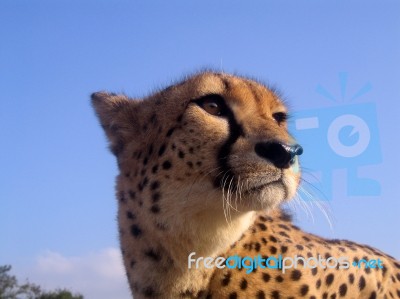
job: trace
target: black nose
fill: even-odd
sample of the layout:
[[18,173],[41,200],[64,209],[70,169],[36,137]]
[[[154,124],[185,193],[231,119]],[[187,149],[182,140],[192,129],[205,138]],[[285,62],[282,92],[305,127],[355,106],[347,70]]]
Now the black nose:
[[303,148],[298,144],[290,145],[278,142],[263,142],[255,144],[255,152],[261,157],[267,159],[271,162],[278,168],[289,168],[291,164],[293,164],[295,160],[295,156],[303,154]]

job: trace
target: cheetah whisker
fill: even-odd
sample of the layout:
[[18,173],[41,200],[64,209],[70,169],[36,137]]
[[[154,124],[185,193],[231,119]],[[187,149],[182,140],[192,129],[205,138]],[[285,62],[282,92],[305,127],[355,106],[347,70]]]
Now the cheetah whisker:
[[[186,200],[188,200],[191,193],[193,187],[195,183],[199,183],[200,182],[204,179],[210,174],[215,171],[219,170],[222,167],[218,167],[214,168],[204,174],[200,175],[200,174],[194,178],[193,182],[192,182],[187,195],[186,196]],[[219,175],[221,172],[218,174]]]

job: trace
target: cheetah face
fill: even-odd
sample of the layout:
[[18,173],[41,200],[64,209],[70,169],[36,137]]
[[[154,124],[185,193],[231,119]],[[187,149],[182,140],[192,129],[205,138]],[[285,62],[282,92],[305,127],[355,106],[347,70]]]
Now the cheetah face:
[[[193,205],[219,208],[226,202],[238,211],[247,211],[271,208],[294,196],[300,177],[298,158],[303,149],[288,135],[286,120],[286,107],[275,93],[266,87],[254,81],[225,74],[209,73],[201,73],[142,100],[133,100],[121,95],[113,95],[105,93],[97,93],[93,95],[93,103],[110,141],[111,149],[117,157],[121,173],[119,181],[127,178],[125,183],[120,183],[120,189],[128,189],[130,183],[145,193],[147,187],[151,193],[151,182],[162,182],[163,194],[170,194],[169,202],[164,204],[171,210],[175,200],[183,196],[174,196],[176,190],[184,190],[186,199],[193,195],[195,203],[190,200],[185,200],[184,205]],[[196,199],[195,193],[202,195]]]
[[[190,133],[194,136],[208,136],[198,150],[206,162],[203,171],[207,173],[215,188],[219,188],[223,190],[226,197],[230,197],[228,203],[238,210],[256,210],[273,207],[281,202],[294,196],[300,179],[298,157],[302,152],[302,148],[288,135],[286,122],[287,114],[286,107],[274,92],[255,82],[231,77],[218,77],[219,81],[215,78],[214,86],[206,80],[204,87],[199,83],[200,96],[194,97],[189,102],[184,115],[187,122],[187,127],[184,134]],[[209,86],[215,87],[207,90]],[[196,142],[197,137],[192,140]]]

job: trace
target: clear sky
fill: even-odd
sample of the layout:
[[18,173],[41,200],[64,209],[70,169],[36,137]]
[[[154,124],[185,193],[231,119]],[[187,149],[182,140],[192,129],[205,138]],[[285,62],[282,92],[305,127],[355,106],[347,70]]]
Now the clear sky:
[[[317,177],[322,184],[304,185],[305,189],[314,194],[313,200],[306,200],[292,206],[297,223],[307,230],[329,237],[351,239],[372,245],[400,258],[399,134],[400,90],[400,1],[295,1],[231,1],[31,1],[1,0],[0,8],[0,264],[11,264],[18,277],[52,288],[65,286],[81,292],[89,298],[129,298],[118,251],[114,178],[117,173],[115,160],[106,148],[106,140],[89,103],[90,92],[101,90],[124,92],[131,96],[142,96],[187,74],[205,67],[252,76],[277,86],[283,93],[293,112],[291,129],[305,148],[303,164],[310,181]],[[362,182],[357,177],[371,179]]]

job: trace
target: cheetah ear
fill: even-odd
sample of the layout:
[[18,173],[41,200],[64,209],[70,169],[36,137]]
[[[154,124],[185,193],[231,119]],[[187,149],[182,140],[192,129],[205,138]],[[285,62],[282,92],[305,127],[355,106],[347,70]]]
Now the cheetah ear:
[[138,120],[137,115],[137,102],[130,100],[124,95],[120,95],[104,92],[96,92],[91,95],[91,99],[93,107],[108,138],[110,143],[110,149],[113,154],[117,156],[122,152],[125,146],[137,133]]

